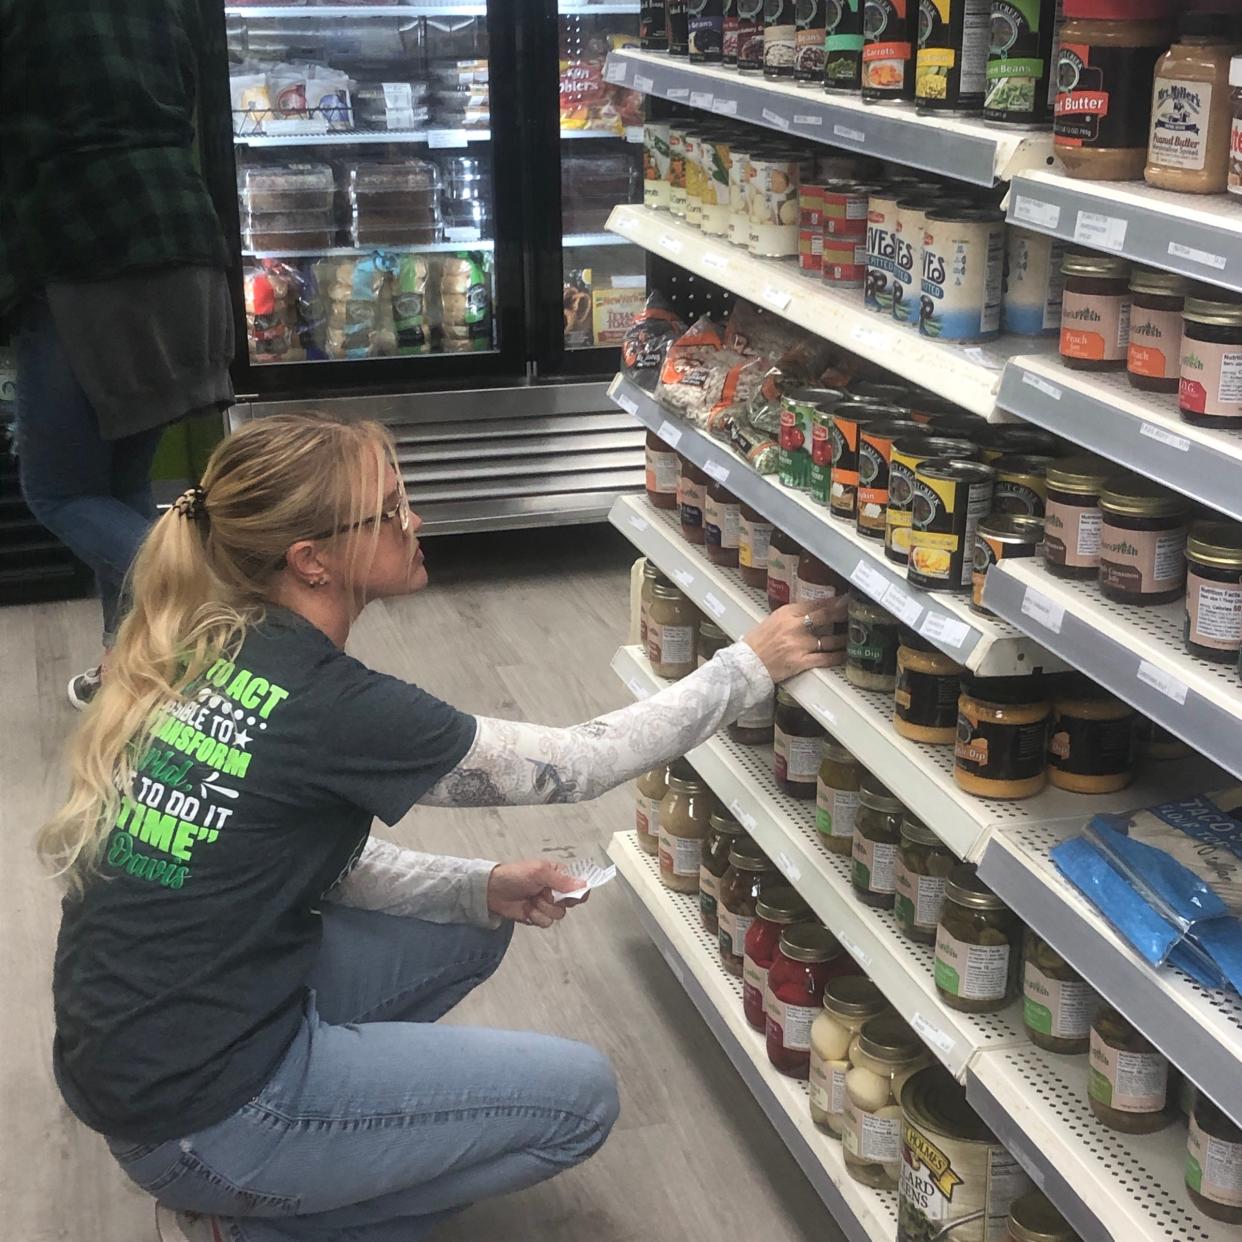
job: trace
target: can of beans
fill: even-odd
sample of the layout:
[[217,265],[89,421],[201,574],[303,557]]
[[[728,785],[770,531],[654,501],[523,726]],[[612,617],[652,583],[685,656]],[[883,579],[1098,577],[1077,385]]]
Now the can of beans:
[[752,153],[745,148],[730,147],[729,196],[730,211],[727,234],[729,240],[736,245],[747,248],[749,242],[749,211],[747,201],[747,186]]
[[828,6],[826,21],[824,84],[826,90],[856,93],[860,90],[863,46],[863,5],[834,0]]
[[871,423],[903,420],[905,412],[897,407],[876,402],[847,399],[834,408],[832,416],[832,449],[831,480],[829,490],[829,509],[834,516],[854,521],[857,509],[857,497],[859,482],[859,453],[862,427]]
[[1036,557],[1043,538],[1043,518],[1020,514],[1001,514],[993,513],[979,522],[975,535],[973,554],[971,604],[975,610],[988,615],[993,615],[982,603],[982,595],[986,574],[991,565],[1003,559]]
[[910,547],[907,578],[911,584],[925,589],[958,592],[968,591],[971,585],[974,539],[978,524],[991,510],[995,472],[989,467],[975,462],[938,458],[919,463],[916,468],[911,511]]
[[989,208],[952,208],[928,211],[924,242],[920,333],[937,339],[966,341],[990,339],[999,336],[1005,255],[1005,216],[1000,210]]
[[836,0],[797,0],[795,7],[795,49],[794,78],[798,83],[810,86],[822,86],[824,72],[827,11],[831,7],[835,7]]
[[747,199],[749,223],[748,250],[755,255],[765,257],[784,257],[797,255],[798,250],[799,216],[798,193],[801,177],[800,161],[795,156],[774,153],[764,156],[752,156],[747,184]]
[[723,0],[688,0],[687,12],[688,26],[689,59],[691,63],[718,63],[722,61],[723,47]]
[[737,19],[737,69],[743,74],[761,74],[764,68],[764,0],[735,0]]
[[991,462],[996,474],[994,509],[996,513],[1044,517],[1047,493],[1047,469],[1059,460],[1053,456],[1035,455],[1005,454]]
[[643,128],[644,139],[643,154],[643,202],[646,207],[662,209],[668,209],[670,205],[670,126],[668,122],[646,121]]
[[689,126],[681,122],[671,122],[669,129],[669,197],[668,208],[673,216],[685,218],[687,210],[686,168],[686,143]]
[[991,0],[934,0],[919,6],[915,63],[915,99],[920,112],[945,111],[980,112],[983,106],[987,65],[990,45]]
[[916,468],[922,461],[950,457],[963,460],[977,460],[980,450],[968,440],[932,434],[899,437],[894,441],[890,455],[888,500],[885,517],[885,554],[888,559],[903,565],[908,562],[911,516]]
[[856,528],[860,534],[877,539],[884,539],[890,482],[890,465],[894,441],[901,437],[920,436],[930,438],[929,433],[919,424],[908,418],[873,422],[861,426],[859,444],[859,478],[856,509]]
[[700,226],[705,234],[724,237],[730,228],[731,196],[730,176],[732,157],[731,144],[728,138],[718,133],[708,133],[701,142],[702,181],[700,186],[702,201]]
[[922,188],[917,182],[902,182],[871,193],[868,200],[866,262],[865,307],[870,310],[893,315],[893,287],[895,283],[896,226],[898,201]]
[[794,75],[794,65],[796,53],[796,33],[795,0],[765,0],[763,32],[763,70],[765,78],[776,80],[792,79]]
[[943,192],[921,189],[899,199],[896,205],[894,229],[893,316],[897,322],[917,328],[919,323],[922,292],[923,243],[929,211],[971,207],[969,200],[947,197]]

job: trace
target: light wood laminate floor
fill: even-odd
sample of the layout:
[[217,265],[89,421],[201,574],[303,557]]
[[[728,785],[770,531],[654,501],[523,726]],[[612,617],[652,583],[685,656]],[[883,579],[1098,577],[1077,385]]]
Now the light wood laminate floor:
[[[502,1237],[513,1242],[637,1242],[655,1238],[835,1242],[840,1234],[639,926],[626,894],[614,883],[551,933],[520,929],[501,972],[450,1016],[451,1021],[540,1030],[592,1042],[615,1060],[622,1086],[623,1115],[605,1149],[586,1165],[522,1194],[474,1206],[437,1235],[445,1242]],[[73,1119],[59,1099],[50,1072],[50,962],[58,918],[58,896],[32,856],[32,833],[58,797],[61,747],[76,717],[63,693],[69,675],[95,661],[99,610],[92,600],[0,610],[0,838],[4,843],[4,888],[0,916],[0,1242],[153,1242],[152,1203],[123,1179],[100,1140]],[[626,631],[630,551],[609,527],[432,541],[427,548],[433,587],[421,596],[369,608],[355,629],[349,649],[370,665],[415,681],[466,710],[567,725],[627,701],[607,664]],[[538,855],[598,857],[611,834],[632,825],[631,794],[623,788],[591,804],[536,809],[414,812],[391,834],[403,843],[434,851],[505,858]]]

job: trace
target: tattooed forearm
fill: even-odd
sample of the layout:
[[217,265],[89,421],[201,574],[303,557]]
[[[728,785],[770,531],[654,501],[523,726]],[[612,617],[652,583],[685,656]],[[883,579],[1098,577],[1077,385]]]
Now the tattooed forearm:
[[574,727],[558,728],[479,717],[475,742],[460,765],[434,786],[422,800],[425,805],[474,806],[568,803],[593,798],[646,770],[685,754],[772,693],[772,682],[760,660],[747,645],[739,643],[723,650],[697,671],[646,700]]

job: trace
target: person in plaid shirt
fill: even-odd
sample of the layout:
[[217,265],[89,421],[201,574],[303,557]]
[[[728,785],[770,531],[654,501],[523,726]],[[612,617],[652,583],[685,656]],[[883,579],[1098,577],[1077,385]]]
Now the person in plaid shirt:
[[[19,372],[16,439],[23,495],[35,517],[97,572],[103,612],[105,658],[118,622],[124,577],[156,511],[148,475],[164,427],[192,413],[226,408],[232,401],[233,318],[226,274],[231,260],[220,225],[194,156],[195,100],[200,61],[209,37],[197,0],[0,0],[0,318],[14,328]],[[99,668],[73,678],[68,691],[75,706],[84,706],[99,685]]]

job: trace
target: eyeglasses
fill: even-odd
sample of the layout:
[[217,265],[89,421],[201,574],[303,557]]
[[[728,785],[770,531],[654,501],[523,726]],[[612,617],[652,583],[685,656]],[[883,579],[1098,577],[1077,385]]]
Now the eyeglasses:
[[411,510],[408,498],[403,491],[396,502],[388,509],[384,510],[376,517],[368,517],[353,523],[344,524],[325,532],[321,532],[309,537],[316,540],[329,538],[355,530],[378,521],[382,523],[397,522],[401,533],[407,533],[410,525]]

